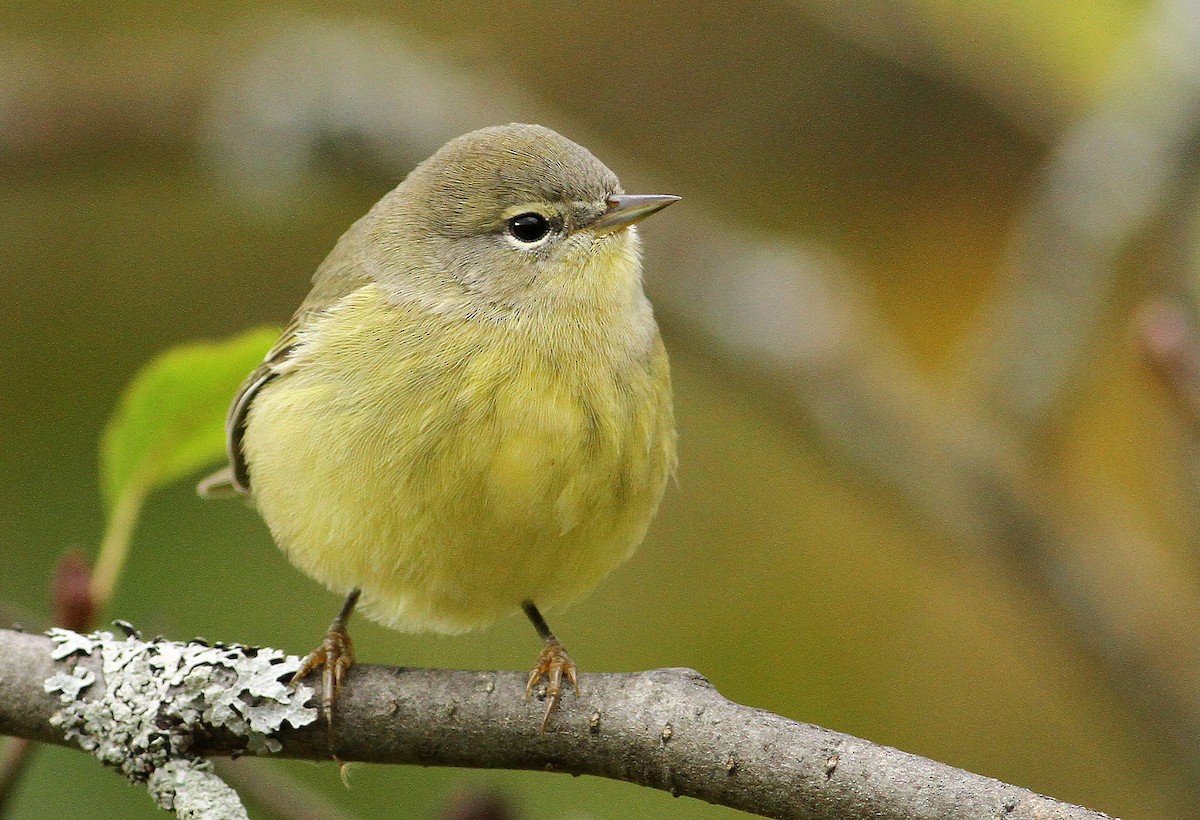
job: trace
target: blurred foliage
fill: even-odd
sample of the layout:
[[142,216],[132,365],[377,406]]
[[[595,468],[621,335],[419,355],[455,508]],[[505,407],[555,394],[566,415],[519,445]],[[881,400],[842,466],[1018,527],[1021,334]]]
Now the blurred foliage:
[[[922,24],[924,55],[890,53],[840,13],[863,5],[796,0],[789,4],[635,3],[554,7],[524,1],[491,9],[460,2],[304,4],[306,11],[374,18],[498,88],[514,88],[538,103],[504,112],[505,120],[541,119],[570,136],[590,132],[629,190],[666,190],[746,231],[821,241],[858,266],[876,305],[927,373],[945,375],[948,394],[961,387],[943,361],[988,296],[1015,220],[1056,137],[1092,100],[1146,3],[1102,0],[1057,3],[927,0],[887,5]],[[762,380],[731,370],[667,314],[662,318],[675,372],[681,440],[681,472],[643,550],[590,597],[551,621],[585,670],[695,666],[731,698],[921,754],[1129,818],[1190,817],[1194,792],[1163,745],[1129,710],[1030,584],[992,556],[965,551],[872,480],[832,456]],[[0,320],[8,347],[0,362],[0,553],[8,558],[0,588],[0,610],[32,629],[45,624],[50,573],[64,548],[100,543],[105,511],[96,494],[96,443],[132,374],[162,349],[286,318],[305,293],[308,277],[342,231],[398,179],[354,161],[353,140],[314,162],[324,173],[306,178],[277,219],[249,212],[197,150],[197,119],[210,83],[267,26],[242,4],[211,2],[163,9],[128,0],[106,5],[12,3],[0,8],[0,183],[0,279],[10,300]],[[108,614],[181,639],[196,635],[307,650],[322,632],[339,603],[286,564],[253,511],[240,504],[202,504],[189,486],[174,484],[145,506],[133,554]],[[1164,282],[1150,273],[1121,280],[1075,397],[1039,452],[1063,477],[1067,499],[1097,519],[1137,519],[1166,555],[1192,562],[1198,526],[1176,416],[1130,341],[1128,313]],[[279,766],[362,817],[433,817],[462,786],[495,785],[530,817],[729,817],[732,813],[615,783],[531,773],[464,772],[357,766],[345,791],[334,767],[285,762]],[[159,817],[146,798],[76,751],[44,748],[16,800],[14,817]],[[456,638],[403,635],[361,622],[354,636],[364,662],[525,669],[537,644],[527,625],[514,617],[484,632]],[[1088,510],[1082,487],[1117,490],[1123,503]],[[649,222],[642,236],[653,263],[659,228]],[[622,155],[649,170],[640,178],[623,173]],[[1131,249],[1130,267],[1145,267],[1146,247]],[[252,363],[230,378],[229,396]]]

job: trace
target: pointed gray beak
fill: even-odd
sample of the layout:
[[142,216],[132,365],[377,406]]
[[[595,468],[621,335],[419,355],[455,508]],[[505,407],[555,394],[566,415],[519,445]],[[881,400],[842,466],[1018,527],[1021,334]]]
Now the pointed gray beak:
[[625,228],[659,211],[680,199],[680,197],[671,195],[639,195],[615,194],[607,198],[608,210],[587,227],[598,235],[609,233]]

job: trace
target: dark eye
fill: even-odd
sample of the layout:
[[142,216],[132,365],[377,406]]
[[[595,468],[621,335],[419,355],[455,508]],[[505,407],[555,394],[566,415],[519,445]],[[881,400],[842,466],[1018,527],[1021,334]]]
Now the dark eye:
[[530,212],[517,215],[509,219],[506,224],[510,234],[518,240],[525,243],[533,243],[539,241],[547,235],[551,228],[549,221],[541,214],[534,212]]

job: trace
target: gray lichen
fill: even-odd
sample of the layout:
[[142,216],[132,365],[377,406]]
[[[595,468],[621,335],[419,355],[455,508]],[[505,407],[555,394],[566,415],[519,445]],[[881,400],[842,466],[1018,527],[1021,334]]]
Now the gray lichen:
[[136,782],[151,782],[152,794],[162,807],[175,810],[182,816],[240,816],[236,813],[192,814],[189,807],[230,797],[237,804],[236,796],[210,770],[209,764],[190,752],[193,733],[219,726],[247,739],[247,749],[258,754],[278,751],[280,745],[269,736],[286,722],[297,728],[317,720],[318,710],[304,707],[314,691],[304,684],[291,689],[282,682],[299,667],[299,659],[279,651],[232,644],[175,643],[116,637],[107,631],[84,635],[56,628],[48,633],[56,645],[53,657],[63,659],[76,654],[92,656],[99,652],[104,693],[87,697],[97,678],[90,669],[79,665],[69,673],[58,673],[43,682],[46,692],[58,692],[63,706],[51,721],[63,729],[66,737]]
[[171,760],[151,774],[147,785],[151,795],[160,806],[175,812],[178,817],[188,820],[248,820],[248,816],[236,793],[215,774],[209,761]]

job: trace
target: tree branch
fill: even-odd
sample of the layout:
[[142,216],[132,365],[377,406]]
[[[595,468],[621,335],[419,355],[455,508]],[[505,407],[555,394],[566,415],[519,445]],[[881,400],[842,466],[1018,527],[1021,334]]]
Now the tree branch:
[[[1100,820],[1104,815],[887,747],[728,701],[695,671],[683,669],[581,675],[582,697],[568,698],[544,735],[538,732],[541,705],[523,700],[524,676],[517,672],[459,671],[355,665],[338,702],[336,752],[342,761],[539,770],[609,777],[772,817],[827,819],[973,818]],[[243,753],[248,742],[286,757],[329,760],[329,733],[312,708],[299,708],[314,692],[304,684],[294,692],[278,684],[299,662],[275,650],[226,645],[185,644],[55,630],[49,637],[0,629],[0,732],[47,742],[87,747],[137,781],[162,784],[161,771],[203,767],[202,757]],[[263,739],[260,729],[273,722],[281,727]]]

